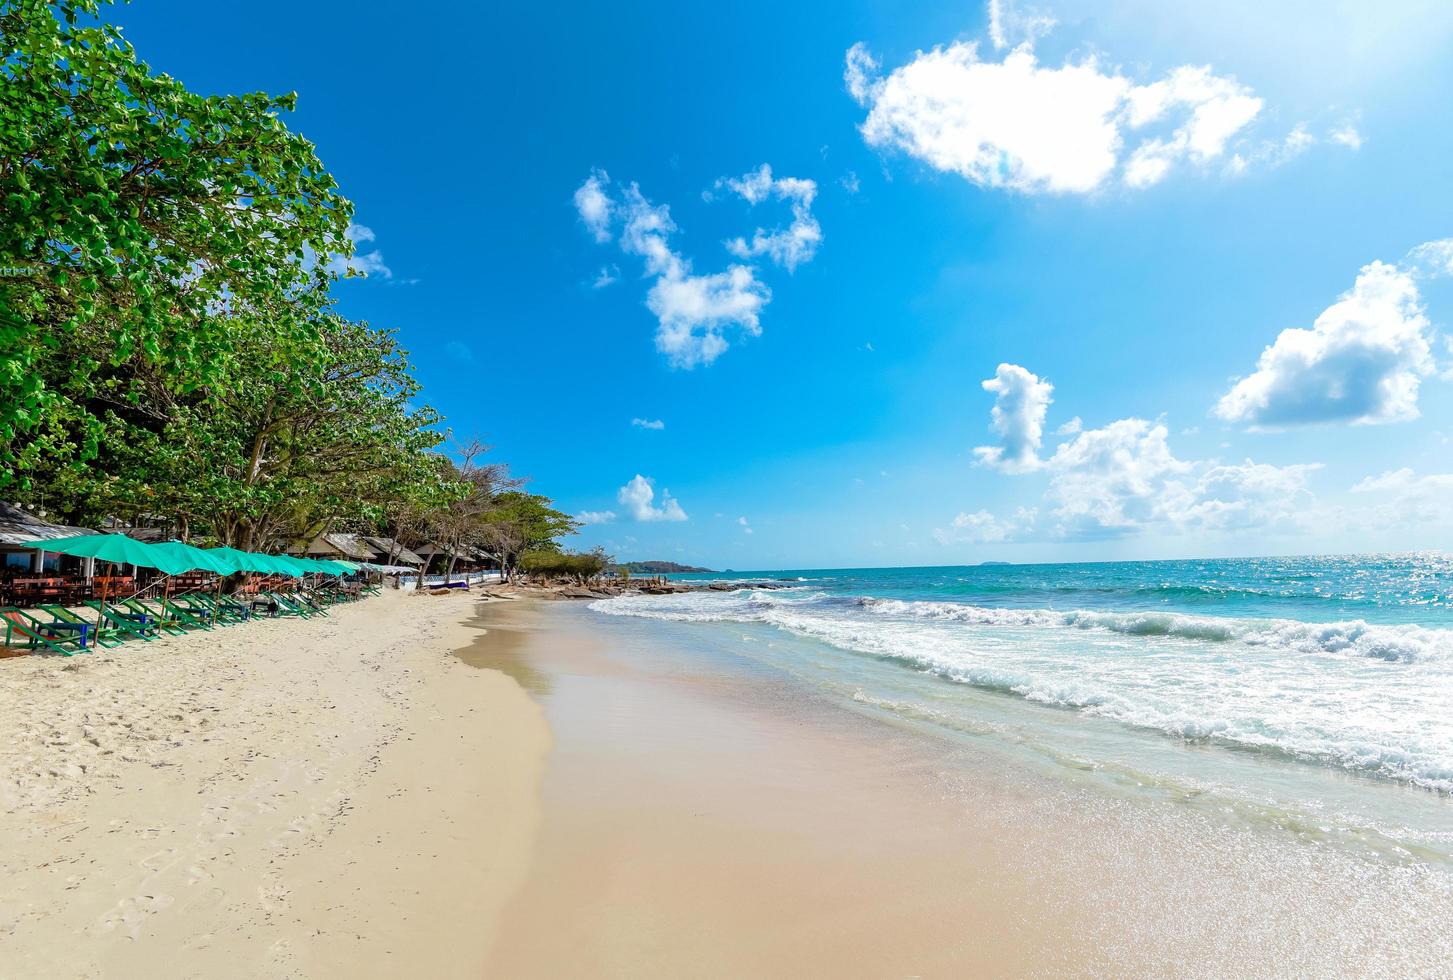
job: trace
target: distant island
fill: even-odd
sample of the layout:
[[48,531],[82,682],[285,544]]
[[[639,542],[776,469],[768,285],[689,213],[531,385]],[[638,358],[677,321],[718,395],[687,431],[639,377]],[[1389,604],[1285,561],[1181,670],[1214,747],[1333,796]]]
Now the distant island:
[[668,561],[637,561],[621,563],[610,566],[610,571],[618,571],[623,570],[631,574],[655,574],[715,572],[713,569],[684,565]]

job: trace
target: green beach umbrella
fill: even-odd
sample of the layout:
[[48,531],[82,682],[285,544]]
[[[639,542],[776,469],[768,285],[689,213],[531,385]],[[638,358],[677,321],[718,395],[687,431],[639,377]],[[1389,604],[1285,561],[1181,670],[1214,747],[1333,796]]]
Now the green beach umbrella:
[[153,545],[154,549],[167,552],[180,559],[192,562],[192,570],[210,571],[219,574],[230,574],[241,570],[235,560],[225,555],[217,554],[217,549],[206,550],[198,548],[179,541],[171,541]]
[[120,564],[129,564],[156,569],[170,575],[190,571],[194,566],[191,561],[125,535],[113,534],[97,534],[47,540],[41,543],[46,551],[80,557],[87,557]]
[[316,562],[320,567],[320,570],[329,574],[340,575],[348,574],[351,571],[344,562],[335,560],[323,559]]
[[236,567],[236,571],[261,572],[270,573],[276,570],[267,556],[228,547],[219,547],[205,550],[209,553],[232,562]]
[[291,556],[283,555],[269,556],[282,573],[298,577],[312,574],[313,570],[309,568],[300,560]]

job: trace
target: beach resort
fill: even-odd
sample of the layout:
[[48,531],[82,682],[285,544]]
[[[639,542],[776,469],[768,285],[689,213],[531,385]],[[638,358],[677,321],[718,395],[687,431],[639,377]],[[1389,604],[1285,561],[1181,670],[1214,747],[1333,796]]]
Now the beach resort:
[[1025,0],[612,5],[320,3],[0,0],[0,980],[1155,977],[1453,977],[1453,211],[1450,189],[1453,5]]

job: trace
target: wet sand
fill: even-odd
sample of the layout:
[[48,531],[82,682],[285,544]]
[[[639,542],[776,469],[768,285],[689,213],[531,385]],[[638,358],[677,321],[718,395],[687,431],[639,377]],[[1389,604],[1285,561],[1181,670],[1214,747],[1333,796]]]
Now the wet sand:
[[469,663],[510,673],[542,704],[554,738],[541,785],[542,819],[526,882],[502,911],[486,975],[512,977],[1198,975],[1399,975],[1436,973],[1451,950],[1443,922],[1453,903],[1437,884],[1410,880],[1406,869],[1350,863],[1323,848],[1249,832],[1172,803],[1145,810],[1030,776],[1002,758],[865,718],[761,671],[729,669],[685,645],[693,634],[597,616],[580,604],[518,602],[486,605],[480,619],[489,631],[464,655]]
[[834,725],[815,710],[795,719],[730,678],[672,668],[658,673],[609,657],[589,632],[562,622],[561,609],[520,604],[487,607],[482,616],[499,645],[482,638],[465,657],[471,664],[508,671],[544,703],[555,739],[542,787],[544,817],[528,882],[504,911],[488,973],[493,976],[878,976],[1018,974],[1061,968],[1083,957],[1067,950],[1073,910],[1046,916],[1027,876],[1000,860],[996,841],[976,833],[936,795],[934,772],[901,741],[871,741],[852,723]]

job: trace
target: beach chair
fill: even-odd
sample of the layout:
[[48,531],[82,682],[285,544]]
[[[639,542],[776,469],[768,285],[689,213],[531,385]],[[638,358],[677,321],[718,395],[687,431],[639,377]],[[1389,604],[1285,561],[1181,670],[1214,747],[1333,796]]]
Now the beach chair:
[[181,635],[201,624],[196,621],[189,622],[168,608],[169,604],[160,599],[144,600],[137,598],[128,598],[116,604],[123,606],[131,613],[149,617],[159,631],[171,635]]
[[314,613],[305,606],[280,593],[274,592],[259,593],[271,599],[279,606],[279,614],[285,616],[297,616],[309,619]]
[[119,646],[124,640],[125,631],[118,627],[110,626],[102,620],[89,620],[67,607],[56,604],[39,604],[34,607],[52,617],[51,626],[76,631],[89,631],[92,646],[108,648]]
[[209,593],[196,593],[187,596],[199,605],[208,609],[212,612],[214,622],[226,625],[233,625],[251,619],[252,612],[248,604],[231,595],[215,596]]
[[301,588],[293,594],[293,599],[307,606],[317,614],[324,616],[330,615],[326,608],[328,604],[327,600],[312,589]]
[[[137,613],[117,606],[114,602],[104,603],[97,600],[85,600],[84,605],[98,612],[97,629],[98,644],[108,645],[106,641],[111,640],[110,646],[120,645],[126,636],[135,637],[150,642],[159,629],[150,614]],[[70,612],[62,607],[41,607],[47,611]],[[80,617],[70,613],[80,622]]]
[[219,624],[216,609],[199,594],[184,594],[174,596],[165,602],[180,617],[188,618],[201,624],[203,628],[210,629]]
[[87,649],[91,633],[92,623],[86,622],[79,627],[72,623],[46,622],[17,607],[2,607],[0,611],[0,621],[5,627],[5,646],[10,648],[14,636],[18,634],[27,640],[26,646],[31,650],[41,645],[52,652],[68,656]]

